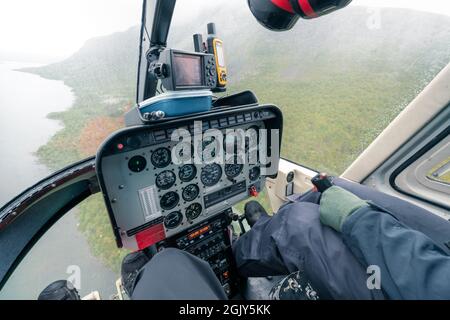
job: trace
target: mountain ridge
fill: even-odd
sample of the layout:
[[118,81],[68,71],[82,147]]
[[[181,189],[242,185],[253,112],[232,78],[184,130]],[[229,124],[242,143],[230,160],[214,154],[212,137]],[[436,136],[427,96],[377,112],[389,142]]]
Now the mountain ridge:
[[[328,60],[327,53],[339,57],[342,68],[348,67],[348,61],[362,65],[366,68],[379,60],[385,65],[402,63],[403,58],[400,54],[410,51],[412,46],[419,52],[426,52],[427,47],[450,40],[450,17],[404,9],[380,9],[380,30],[365,27],[370,16],[363,7],[349,7],[344,10],[321,20],[312,21],[300,21],[294,29],[285,33],[275,33],[267,31],[257,24],[247,11],[240,10],[230,19],[233,26],[225,28],[227,13],[195,23],[192,28],[192,33],[203,31],[207,21],[217,21],[219,35],[224,39],[228,63],[230,70],[230,82],[241,77],[237,70],[247,74],[255,71],[248,67],[250,60],[262,52],[268,57],[277,62],[277,54],[284,59],[281,47],[290,47],[293,56],[290,60],[295,64],[295,53],[306,62],[304,66],[297,66],[298,74],[308,70],[308,66],[318,67],[310,62],[317,60]],[[105,36],[89,39],[82,48],[65,60],[43,67],[27,70],[43,76],[66,81],[69,86],[78,86],[80,82],[86,85],[86,79],[77,79],[78,73],[83,77],[93,72],[85,72],[90,68],[100,76],[87,79],[97,83],[103,77],[102,81],[106,87],[121,85],[131,86],[129,81],[136,82],[139,30],[137,26],[124,31]],[[169,43],[179,43],[179,49],[192,49],[191,33],[186,34],[185,28],[178,28],[175,22],[173,33],[169,37]],[[411,17],[400,23],[396,19],[397,16],[407,16]],[[411,57],[411,63],[423,62],[417,57]],[[240,33],[241,39],[234,36],[240,29],[247,30]],[[243,52],[237,59],[230,53]],[[284,69],[274,70],[279,75]],[[397,37],[393,33],[387,29],[397,31]],[[233,11],[233,6],[224,10]],[[291,75],[296,73],[290,68]],[[258,65],[261,70],[265,66]],[[272,47],[272,52],[266,50]],[[443,63],[437,63],[440,68]],[[442,28],[446,24],[449,28]],[[385,54],[379,50],[386,50]],[[446,48],[438,48],[442,51]],[[354,26],[359,26],[357,30]]]

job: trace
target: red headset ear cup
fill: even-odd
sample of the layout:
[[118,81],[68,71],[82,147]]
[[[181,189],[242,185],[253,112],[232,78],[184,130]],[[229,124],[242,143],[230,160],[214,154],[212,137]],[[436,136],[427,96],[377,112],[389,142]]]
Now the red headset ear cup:
[[275,31],[283,31],[291,29],[299,19],[299,15],[294,12],[288,0],[247,0],[250,10],[259,23],[268,29]]
[[300,17],[307,19],[315,18],[338,10],[348,5],[353,0],[247,0],[250,10],[260,24],[271,30],[278,31],[283,31],[291,29],[293,27]]
[[291,3],[291,0],[270,0],[273,4],[283,10],[294,14],[295,13]]
[[349,4],[353,0],[289,0],[291,6],[294,12],[306,19],[310,19],[319,17],[343,8]]
[[304,0],[290,0],[290,3],[293,8],[293,10],[303,18],[307,19],[316,18],[318,15],[313,7],[311,3],[314,1]]

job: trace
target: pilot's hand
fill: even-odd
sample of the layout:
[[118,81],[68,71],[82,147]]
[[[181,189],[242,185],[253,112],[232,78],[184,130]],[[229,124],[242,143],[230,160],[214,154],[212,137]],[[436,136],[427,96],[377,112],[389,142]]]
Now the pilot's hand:
[[334,229],[339,232],[341,232],[343,223],[347,217],[359,209],[365,206],[368,206],[367,202],[348,191],[338,186],[332,186],[323,193],[321,197],[319,210],[320,212],[320,221],[324,224]]

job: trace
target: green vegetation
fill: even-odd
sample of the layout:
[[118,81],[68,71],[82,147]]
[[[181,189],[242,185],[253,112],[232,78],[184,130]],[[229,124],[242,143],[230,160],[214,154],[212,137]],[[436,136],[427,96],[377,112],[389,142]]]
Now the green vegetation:
[[101,194],[96,194],[80,204],[78,208],[79,229],[86,235],[91,251],[94,256],[101,257],[104,263],[116,272],[120,272],[120,263],[125,255],[129,252],[125,250],[118,250],[113,236],[108,216],[106,212],[103,200]]
[[[265,30],[250,17],[246,8],[238,9],[229,7],[217,14],[198,13],[205,19],[192,20],[191,30],[174,22],[170,40],[174,47],[192,49],[191,34],[203,31],[208,21],[215,21],[225,43],[230,77],[229,93],[251,88],[262,103],[274,103],[282,109],[284,116],[282,156],[307,166],[334,174],[340,174],[450,60],[450,21],[448,17],[399,9],[386,9],[381,12],[381,29],[370,30],[366,25],[368,15],[364,7],[351,7],[339,14],[315,21],[300,22],[294,30],[286,33],[273,33]],[[45,67],[27,70],[48,78],[62,80],[75,91],[76,101],[70,110],[50,115],[65,125],[38,154],[50,168],[57,169],[92,153],[104,137],[120,125],[123,112],[134,104],[138,45],[138,28],[133,28],[127,31],[88,41],[81,50],[65,61]],[[108,265],[117,270],[122,253],[116,249],[101,197],[93,197],[79,207],[80,230],[87,235],[93,253],[101,258]],[[261,198],[269,208],[267,199],[262,192]],[[243,204],[238,204],[238,210],[243,211]]]

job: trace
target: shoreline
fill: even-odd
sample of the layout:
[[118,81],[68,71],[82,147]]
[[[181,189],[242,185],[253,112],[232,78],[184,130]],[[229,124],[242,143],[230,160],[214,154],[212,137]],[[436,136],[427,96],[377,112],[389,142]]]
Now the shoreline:
[[[63,118],[51,116],[56,112],[61,116],[72,110],[76,104],[77,98],[75,90],[60,80],[46,79],[38,74],[16,69],[25,66],[37,66],[35,64],[1,61],[0,66],[0,80],[11,86],[4,91],[4,100],[0,122],[5,125],[0,127],[3,133],[0,138],[0,142],[9,143],[4,159],[4,163],[0,168],[11,176],[8,180],[15,181],[21,172],[23,179],[18,186],[3,186],[10,194],[2,193],[6,202],[33,184],[49,175],[55,170],[42,155],[41,150],[47,148],[57,136],[67,129]],[[80,207],[77,206],[60,219],[43,235],[17,268],[0,294],[3,299],[35,299],[40,291],[57,278],[70,279],[69,267],[75,265],[81,269],[81,295],[98,289],[104,298],[115,292],[115,280],[119,277],[104,260],[95,253],[92,243],[80,225]],[[64,149],[53,150],[64,155]],[[64,241],[68,236],[72,241]],[[23,113],[31,116],[24,118]],[[21,161],[12,161],[17,158]]]
[[38,155],[39,149],[47,144],[57,132],[63,129],[63,123],[49,117],[52,111],[63,112],[71,108],[75,100],[75,96],[72,90],[61,81],[44,79],[38,75],[19,71],[18,69],[39,65],[35,63],[20,61],[0,61],[0,83],[3,90],[1,94],[2,104],[0,108],[2,116],[0,120],[0,143],[3,148],[4,157],[0,162],[0,168],[3,172],[4,178],[13,182],[6,186],[1,186],[0,206],[33,184],[48,176],[53,171]]

